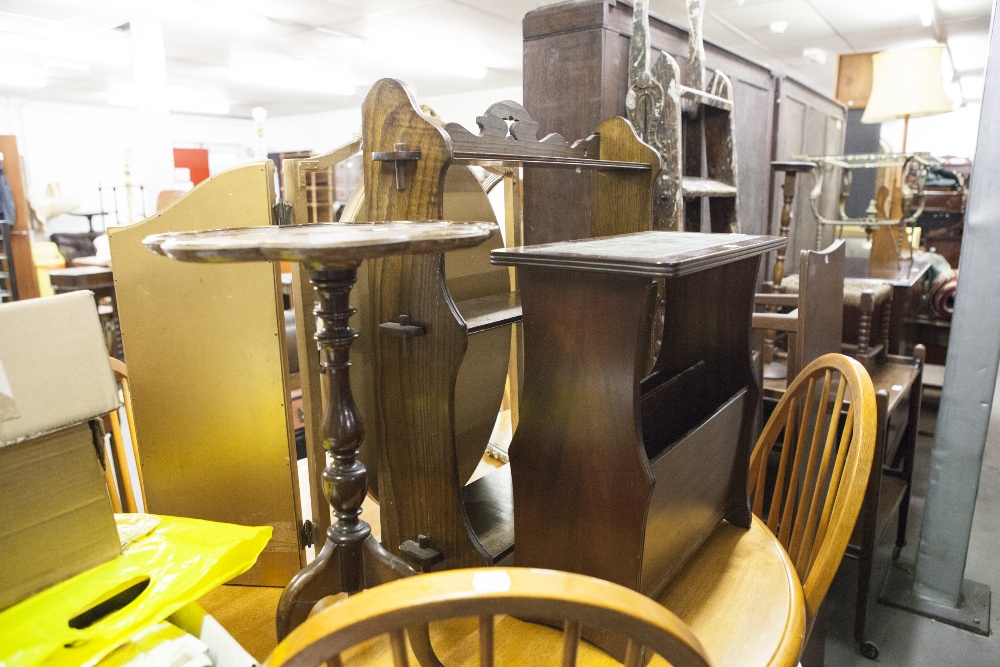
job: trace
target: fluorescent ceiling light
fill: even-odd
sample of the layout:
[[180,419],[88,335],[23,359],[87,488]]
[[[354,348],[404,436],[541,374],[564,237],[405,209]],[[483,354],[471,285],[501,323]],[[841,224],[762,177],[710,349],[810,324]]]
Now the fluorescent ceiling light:
[[323,26],[315,26],[315,30],[323,34],[340,38],[345,37],[349,38],[352,37],[349,33],[334,29]]
[[228,75],[230,80],[242,83],[253,84],[258,87],[296,90],[320,94],[350,96],[356,91],[356,85],[345,67],[337,64],[337,59],[331,58],[328,63],[315,59],[298,59],[275,55],[271,56],[265,54],[236,52],[231,54]]
[[79,35],[74,39],[64,39],[60,37],[46,37],[0,32],[0,51],[22,55],[34,55],[62,61],[80,61],[121,66],[129,66],[132,62],[130,49],[127,36],[111,31],[84,31],[82,34],[86,41],[82,43]]
[[73,74],[86,75],[90,73],[91,69],[90,65],[84,62],[69,60],[46,60],[41,64],[44,71],[56,74]]
[[412,26],[385,21],[376,21],[370,18],[365,21],[362,60],[381,70],[412,72],[417,75],[424,74],[439,77],[481,79],[485,77],[488,65],[492,63],[498,67],[504,67],[507,60],[505,55],[485,42],[485,36],[476,41],[477,36],[465,29],[446,39],[428,39],[419,37],[425,29],[429,34],[441,33],[441,27],[422,23]]
[[326,76],[315,77],[302,73],[291,73],[279,76],[263,76],[258,72],[235,68],[229,68],[228,77],[231,81],[247,84],[252,84],[259,88],[270,88],[299,91],[321,95],[350,96],[355,93],[357,86],[352,83]]
[[203,100],[197,99],[186,99],[168,100],[168,108],[172,111],[182,113],[187,113],[205,115],[226,115],[230,113],[231,107],[228,102],[208,99]]
[[0,71],[0,87],[7,87],[29,89],[39,89],[44,87],[46,83],[46,79],[41,76],[25,73]]
[[129,6],[135,16],[145,13],[170,23],[183,24],[191,28],[205,27],[221,31],[245,34],[261,34],[267,30],[269,21],[267,17],[238,10],[190,0],[141,0]]
[[454,78],[483,79],[488,71],[486,66],[468,58],[468,54],[456,49],[448,52],[431,52],[414,49],[405,49],[405,57],[399,57],[399,48],[388,48],[386,42],[363,40],[362,61],[371,65],[372,69],[377,68],[388,73],[397,73],[409,75],[424,75]]
[[[165,101],[169,110],[176,112],[215,115],[226,115],[232,110],[229,101],[220,95],[202,90],[186,88],[168,87],[165,96]],[[110,88],[108,96],[108,103],[115,106],[139,107],[139,96],[132,84],[113,84]]]

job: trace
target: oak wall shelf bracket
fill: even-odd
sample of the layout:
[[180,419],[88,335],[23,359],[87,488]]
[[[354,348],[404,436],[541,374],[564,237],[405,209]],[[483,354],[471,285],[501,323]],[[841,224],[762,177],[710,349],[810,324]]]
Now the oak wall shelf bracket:
[[[484,452],[504,387],[512,324],[520,320],[519,295],[511,289],[508,269],[492,266],[479,248],[449,254],[376,259],[362,267],[357,288],[360,338],[355,363],[371,369],[370,382],[358,379],[358,403],[370,429],[362,457],[375,472],[384,546],[422,570],[495,564],[510,555],[513,545],[512,505],[509,472],[505,466],[469,484],[464,484]],[[448,191],[479,188],[478,182],[465,186],[471,165],[514,170],[524,164],[591,172],[596,207],[594,235],[650,229],[650,192],[653,176],[659,169],[659,156],[638,139],[628,122],[618,117],[603,122],[594,135],[571,144],[555,133],[538,138],[538,125],[518,103],[498,101],[477,119],[478,135],[455,123],[444,123],[423,112],[406,84],[386,78],[376,83],[362,106],[364,183],[364,202],[344,210],[350,220],[378,222],[408,219],[455,219],[448,209]],[[483,364],[472,358],[486,345],[499,352],[490,354],[500,374],[495,403],[478,406],[477,420],[486,417],[485,428],[470,426],[463,407],[475,396],[495,389],[484,377],[467,378],[468,367]],[[484,251],[503,246],[497,239]]]

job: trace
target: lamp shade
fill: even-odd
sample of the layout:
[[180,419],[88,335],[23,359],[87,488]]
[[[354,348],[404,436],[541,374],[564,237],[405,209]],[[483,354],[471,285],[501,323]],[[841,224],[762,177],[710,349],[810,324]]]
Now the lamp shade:
[[872,91],[860,122],[872,124],[900,118],[933,115],[952,111],[952,107],[944,89],[941,62],[944,45],[936,44],[927,46],[893,49],[877,53],[872,56],[873,68]]

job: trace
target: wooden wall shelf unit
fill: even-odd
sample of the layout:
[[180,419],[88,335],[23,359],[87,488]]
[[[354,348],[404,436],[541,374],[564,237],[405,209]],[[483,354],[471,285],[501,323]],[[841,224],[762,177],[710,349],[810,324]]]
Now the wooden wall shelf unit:
[[[521,420],[510,447],[517,565],[568,570],[612,581],[655,597],[724,518],[734,525],[750,527],[746,476],[760,389],[751,366],[749,337],[754,286],[761,255],[785,244],[780,237],[672,232],[645,233],[493,251],[493,262],[517,267],[524,316],[525,370]],[[664,279],[666,311],[658,355],[650,370],[647,362],[656,279]]]
[[[451,255],[386,257],[363,264],[355,290],[359,339],[354,355],[356,367],[367,371],[354,374],[355,394],[368,432],[361,456],[370,470],[375,468],[384,547],[423,571],[494,564],[509,556],[514,543],[510,472],[505,466],[467,486],[466,458],[473,451],[473,464],[482,457],[489,435],[477,439],[461,432],[459,405],[480,390],[478,378],[462,381],[463,368],[477,338],[501,330],[510,341],[509,325],[520,319],[519,296],[511,290],[507,269],[482,264],[502,277],[502,284],[474,294],[455,282]],[[595,135],[570,145],[557,135],[537,138],[537,125],[518,104],[499,101],[478,118],[479,135],[453,123],[443,124],[424,113],[405,83],[385,78],[375,84],[362,105],[364,200],[351,219],[373,222],[443,219],[448,179],[463,179],[469,165],[516,168],[525,163],[568,174],[581,170],[591,175],[596,224],[588,233],[603,235],[651,229],[651,181],[660,163],[655,151],[640,141],[626,119],[613,117],[600,124]],[[318,390],[310,389],[319,375],[314,353],[300,359],[308,438],[321,413]],[[327,158],[285,162],[287,184],[308,169],[326,168]],[[312,303],[308,285],[300,277],[294,302]],[[335,155],[338,161],[358,150],[356,143]],[[303,221],[292,195],[293,223]],[[309,457],[319,460],[314,432]]]

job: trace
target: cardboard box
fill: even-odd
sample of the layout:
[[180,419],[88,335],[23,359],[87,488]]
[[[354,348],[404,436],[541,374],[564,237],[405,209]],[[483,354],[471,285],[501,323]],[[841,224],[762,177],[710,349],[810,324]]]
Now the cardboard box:
[[43,589],[119,555],[120,545],[98,450],[104,451],[97,417],[118,408],[119,399],[92,293],[86,291],[0,305],[0,609],[6,608]]
[[57,296],[14,302],[0,306],[0,447],[85,421],[118,408],[118,394],[93,296],[90,291],[80,291]]

